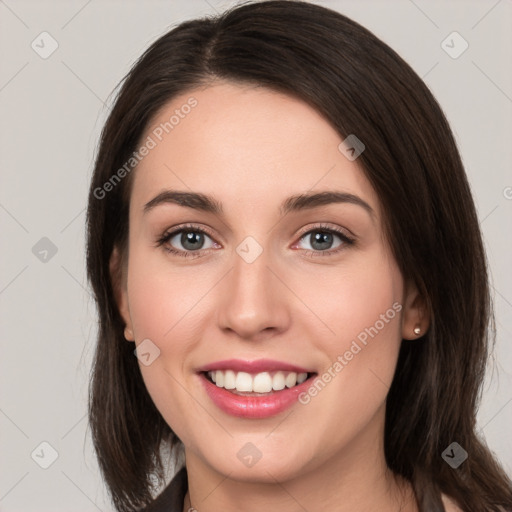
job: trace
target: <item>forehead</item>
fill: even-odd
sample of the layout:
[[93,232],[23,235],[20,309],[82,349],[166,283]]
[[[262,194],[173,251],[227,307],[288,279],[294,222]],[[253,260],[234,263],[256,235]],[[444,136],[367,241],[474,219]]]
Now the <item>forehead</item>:
[[343,139],[317,111],[299,99],[261,87],[221,82],[205,88],[191,90],[168,102],[149,123],[142,139],[153,147],[136,167],[131,201],[140,205],[165,189],[191,190],[215,195],[224,204],[245,204],[248,208],[264,206],[278,207],[284,197],[316,190],[340,190],[362,196],[377,212],[378,204],[374,191],[357,162],[348,160],[338,148]]

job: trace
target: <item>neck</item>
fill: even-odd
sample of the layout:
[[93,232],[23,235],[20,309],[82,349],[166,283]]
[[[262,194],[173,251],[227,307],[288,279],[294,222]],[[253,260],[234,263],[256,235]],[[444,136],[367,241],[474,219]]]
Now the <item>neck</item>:
[[411,486],[391,472],[385,463],[381,418],[349,443],[342,449],[317,465],[309,464],[296,476],[283,480],[273,477],[271,470],[264,471],[262,479],[250,481],[237,479],[235,473],[221,474],[194,454],[186,450],[186,458],[189,487],[183,511],[214,512],[233,512],[243,510],[247,512],[258,512],[262,510],[278,510],[282,512],[295,512],[329,510],[340,512],[418,512]]

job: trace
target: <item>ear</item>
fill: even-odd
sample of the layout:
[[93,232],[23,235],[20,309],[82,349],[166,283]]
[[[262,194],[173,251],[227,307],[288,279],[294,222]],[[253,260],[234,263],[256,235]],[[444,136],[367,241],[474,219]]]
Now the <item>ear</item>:
[[124,337],[129,341],[135,341],[130,313],[128,304],[128,300],[126,276],[126,270],[121,253],[118,247],[115,246],[110,257],[109,266],[111,280],[114,293],[119,312],[125,323]]
[[402,339],[415,340],[426,334],[430,324],[430,315],[425,300],[418,290],[416,285],[411,280],[404,285],[404,303],[402,319]]

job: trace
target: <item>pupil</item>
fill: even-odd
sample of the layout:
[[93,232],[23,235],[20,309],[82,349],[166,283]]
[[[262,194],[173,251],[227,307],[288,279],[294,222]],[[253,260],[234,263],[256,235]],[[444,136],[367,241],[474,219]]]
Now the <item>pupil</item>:
[[[328,249],[329,247],[332,243],[332,236],[334,236],[330,233],[324,232],[317,232],[316,234],[312,235],[313,239],[311,243],[312,243],[312,246],[315,250]],[[315,244],[319,244],[319,246],[315,248]]]
[[181,238],[181,242],[184,248],[191,250],[196,250],[201,247],[204,241],[202,233],[190,232],[183,232]]

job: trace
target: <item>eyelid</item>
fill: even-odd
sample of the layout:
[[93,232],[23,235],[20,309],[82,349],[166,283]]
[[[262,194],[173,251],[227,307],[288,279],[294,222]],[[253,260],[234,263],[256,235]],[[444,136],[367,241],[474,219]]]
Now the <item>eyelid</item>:
[[210,228],[203,225],[201,226],[189,223],[184,223],[186,224],[181,224],[165,230],[159,238],[158,242],[159,242],[165,239],[168,239],[182,231],[192,231],[201,232],[206,234],[212,238],[215,238],[215,236]]
[[352,240],[355,241],[356,235],[346,228],[338,226],[332,225],[327,224],[329,223],[319,223],[311,225],[302,228],[299,232],[298,237],[301,238],[306,234],[312,231],[318,230],[319,231],[321,230],[332,231],[341,235],[343,235]]

